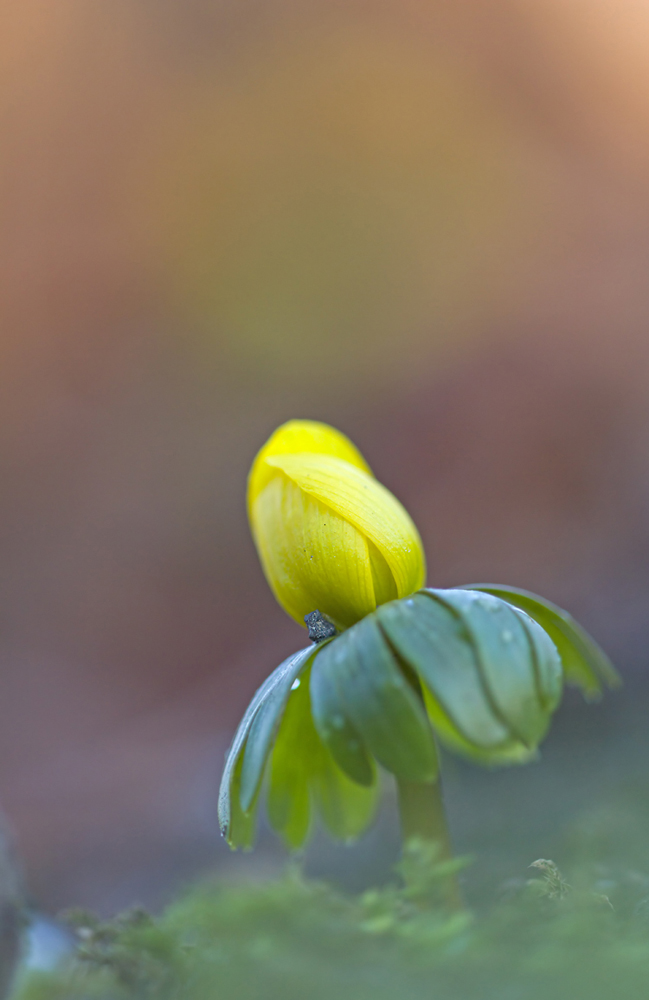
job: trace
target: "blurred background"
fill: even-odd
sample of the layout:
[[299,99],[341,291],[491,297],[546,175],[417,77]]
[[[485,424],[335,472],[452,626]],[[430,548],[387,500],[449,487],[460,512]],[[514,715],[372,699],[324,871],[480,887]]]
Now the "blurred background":
[[[244,516],[245,476],[254,453],[278,423],[294,416],[328,420],[353,437],[380,478],[409,508],[424,535],[433,586],[490,581],[536,589],[571,610],[607,649],[625,676],[625,689],[592,708],[569,696],[538,765],[491,774],[449,760],[446,787],[456,843],[493,874],[594,841],[623,837],[630,801],[649,818],[647,649],[649,628],[649,5],[633,0],[315,0],[5,0],[0,10],[0,464],[0,793],[36,902],[48,911],[76,903],[108,912],[136,901],[157,906],[183,881],[212,866],[262,875],[283,862],[283,851],[267,833],[255,855],[232,858],[217,836],[216,795],[224,751],[251,693],[277,662],[304,643],[304,636],[274,603],[257,563]],[[317,837],[308,855],[309,870],[356,884],[397,851],[389,794],[385,814],[365,845],[350,854]]]

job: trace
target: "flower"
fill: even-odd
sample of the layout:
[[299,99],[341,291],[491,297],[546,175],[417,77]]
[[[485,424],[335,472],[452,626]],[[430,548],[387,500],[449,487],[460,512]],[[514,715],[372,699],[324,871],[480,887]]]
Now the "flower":
[[248,481],[248,511],[252,531],[265,575],[280,605],[302,625],[306,615],[317,609],[341,630],[351,626],[385,602],[409,595],[425,584],[425,559],[419,533],[407,512],[395,497],[377,481],[358,450],[342,433],[325,424],[312,421],[293,420],[278,428],[255,458]]
[[[303,845],[317,813],[334,837],[345,840],[358,836],[370,823],[379,797],[379,766],[396,776],[404,836],[415,834],[449,845],[439,787],[437,742],[483,766],[522,763],[535,756],[561,698],[564,681],[579,686],[588,699],[619,682],[613,666],[588,634],[564,611],[532,593],[505,586],[479,584],[453,589],[422,589],[426,567],[418,532],[400,503],[375,480],[362,457],[348,439],[326,424],[293,420],[278,429],[258,454],[250,473],[248,496],[250,522],[266,576],[280,603],[298,622],[308,618],[314,644],[291,656],[272,673],[253,698],[228,752],[219,797],[220,828],[232,847],[253,845],[256,809],[267,778],[269,822],[292,849]],[[338,635],[322,613],[343,631]]]

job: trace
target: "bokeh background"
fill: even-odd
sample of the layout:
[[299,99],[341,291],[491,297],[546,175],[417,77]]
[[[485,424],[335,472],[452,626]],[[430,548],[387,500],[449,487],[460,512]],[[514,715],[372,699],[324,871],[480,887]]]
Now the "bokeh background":
[[[592,708],[569,696],[538,765],[491,775],[449,760],[446,787],[456,842],[494,877],[539,857],[624,836],[631,801],[649,816],[647,713],[649,709],[649,5],[635,0],[215,0],[5,0],[0,9],[0,582],[0,793],[36,902],[48,911],[77,902],[108,912],[135,901],[158,905],[183,881],[210,867],[261,875],[283,861],[282,851],[267,833],[255,855],[232,859],[217,835],[216,794],[224,750],[252,690],[304,637],[272,601],[249,540],[243,501],[248,463],[277,423],[294,416],[321,418],[347,431],[420,525],[435,586],[494,580],[535,589],[572,610],[604,645],[625,675],[625,690]],[[389,794],[382,822],[355,854],[316,838],[307,859],[310,870],[356,884],[397,850]]]

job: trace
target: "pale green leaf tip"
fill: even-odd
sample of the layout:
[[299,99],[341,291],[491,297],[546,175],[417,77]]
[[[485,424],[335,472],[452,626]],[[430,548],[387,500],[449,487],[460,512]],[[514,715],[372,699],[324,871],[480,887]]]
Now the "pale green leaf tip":
[[564,664],[564,677],[567,685],[579,687],[586,701],[595,702],[601,699],[604,687],[615,690],[623,684],[622,678],[606,654],[588,632],[565,610],[547,599],[527,590],[506,585],[488,584],[481,583],[468,585],[456,589],[475,590],[490,593],[515,606],[520,608],[536,620],[541,627],[545,629],[544,622],[536,617],[530,604],[538,609],[539,616],[549,615],[551,619],[550,623],[560,630],[581,662],[578,670]]

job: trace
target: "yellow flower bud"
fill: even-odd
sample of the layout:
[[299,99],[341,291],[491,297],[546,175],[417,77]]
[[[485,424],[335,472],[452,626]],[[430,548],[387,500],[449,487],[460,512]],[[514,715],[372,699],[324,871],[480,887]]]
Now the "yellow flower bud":
[[425,559],[419,532],[403,507],[389,491],[378,482],[354,445],[338,430],[318,422],[293,420],[278,428],[258,454],[251,469],[248,485],[248,509],[251,529],[267,580],[281,606],[302,625],[306,615],[317,609],[341,628],[349,627],[388,601],[407,596],[423,586],[425,579]]

